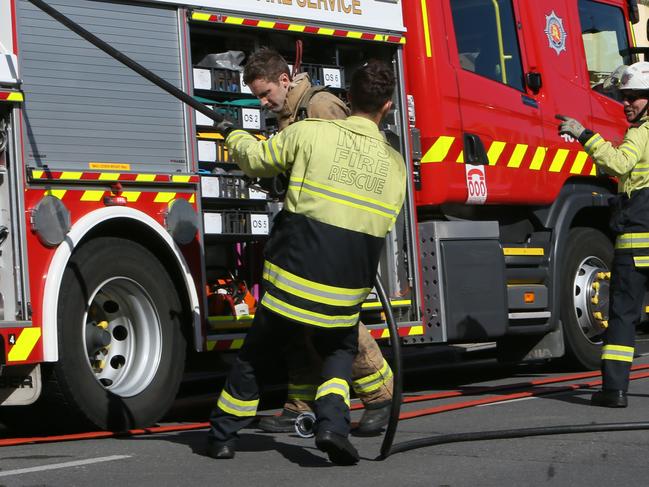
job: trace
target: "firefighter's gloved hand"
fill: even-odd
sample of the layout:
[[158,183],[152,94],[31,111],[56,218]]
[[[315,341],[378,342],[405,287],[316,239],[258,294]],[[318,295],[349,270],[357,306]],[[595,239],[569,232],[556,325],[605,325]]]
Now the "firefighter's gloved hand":
[[215,126],[215,129],[221,134],[225,137],[235,128],[233,123],[229,120],[225,118]]
[[586,129],[580,122],[575,119],[558,114],[554,117],[563,121],[559,126],[558,131],[559,135],[567,134],[578,140],[583,133]]

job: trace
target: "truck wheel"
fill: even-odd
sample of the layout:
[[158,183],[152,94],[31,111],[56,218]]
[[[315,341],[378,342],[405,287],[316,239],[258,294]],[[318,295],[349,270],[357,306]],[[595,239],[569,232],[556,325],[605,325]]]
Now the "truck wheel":
[[609,239],[601,232],[595,229],[578,227],[570,230],[562,267],[561,312],[560,311],[566,347],[566,358],[571,365],[584,369],[595,370],[600,367],[602,335],[604,329],[602,321],[608,320],[608,307],[610,270],[613,257],[613,246]]
[[[70,407],[89,423],[102,429],[121,430],[147,426],[157,421],[167,411],[175,397],[183,374],[186,344],[181,328],[182,307],[173,282],[160,261],[144,247],[132,241],[120,238],[105,237],[91,240],[74,252],[63,277],[58,308],[58,333],[59,361],[53,365],[50,381],[45,384],[46,401],[52,403],[53,398],[64,406]],[[74,417],[69,408],[65,418]]]

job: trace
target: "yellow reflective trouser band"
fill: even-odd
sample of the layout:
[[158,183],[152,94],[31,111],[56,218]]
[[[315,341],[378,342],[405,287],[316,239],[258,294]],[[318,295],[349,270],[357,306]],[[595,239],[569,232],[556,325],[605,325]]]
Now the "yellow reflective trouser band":
[[352,315],[332,316],[317,313],[291,305],[271,295],[268,291],[262,299],[262,305],[272,311],[293,320],[304,323],[326,328],[346,327],[355,326],[359,318],[359,312]]
[[622,249],[649,248],[649,233],[645,232],[640,233],[630,233],[620,234],[617,238],[615,246],[616,249]]
[[393,376],[392,371],[386,360],[384,358],[382,368],[377,372],[359,379],[355,380],[352,384],[354,391],[358,394],[369,393],[379,389],[382,386]]
[[288,383],[288,399],[297,399],[305,401],[311,401],[315,400],[316,393],[317,389],[316,385],[310,384],[303,384],[297,385]]
[[634,256],[634,263],[636,267],[649,267],[649,256]]
[[322,397],[329,394],[336,394],[341,396],[348,407],[350,406],[349,387],[346,381],[342,379],[337,378],[333,378],[321,384],[318,388],[315,398],[317,400]]
[[611,360],[625,362],[632,362],[634,354],[634,347],[623,346],[619,345],[605,345],[602,349],[602,360]]
[[584,145],[585,150],[590,154],[592,154],[603,142],[604,144],[604,139],[598,134],[594,134]]
[[363,302],[370,291],[370,288],[349,288],[337,287],[321,284],[295,275],[270,262],[264,262],[263,278],[279,288],[289,293],[308,300],[334,306],[341,306],[345,307],[358,305]]
[[289,182],[289,186],[318,197],[321,197],[337,203],[373,213],[390,219],[391,223],[395,221],[400,209],[398,206],[390,205],[375,199],[361,196],[351,192],[343,191],[339,189],[310,180],[302,178],[292,177]]
[[217,405],[220,409],[232,415],[239,417],[246,417],[255,416],[259,402],[259,399],[250,401],[239,400],[230,395],[227,391],[223,390],[218,400]]

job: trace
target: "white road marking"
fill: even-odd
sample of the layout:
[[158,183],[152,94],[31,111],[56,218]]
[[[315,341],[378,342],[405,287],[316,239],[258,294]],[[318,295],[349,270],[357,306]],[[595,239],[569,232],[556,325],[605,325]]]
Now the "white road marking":
[[23,474],[57,469],[82,466],[92,464],[111,461],[119,460],[132,457],[129,455],[112,455],[114,456],[101,457],[82,460],[41,466],[28,468],[4,471],[0,471],[0,477]]

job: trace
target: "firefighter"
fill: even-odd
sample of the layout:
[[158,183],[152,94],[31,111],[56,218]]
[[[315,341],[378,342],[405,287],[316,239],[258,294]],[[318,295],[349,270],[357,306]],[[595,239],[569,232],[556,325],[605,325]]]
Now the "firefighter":
[[627,408],[627,394],[630,370],[634,354],[635,329],[640,320],[645,292],[649,283],[649,122],[648,108],[649,104],[649,62],[639,62],[627,67],[623,72],[618,86],[623,104],[624,113],[630,125],[621,144],[616,147],[601,136],[582,126],[577,120],[557,115],[563,121],[559,127],[559,133],[570,135],[580,142],[599,168],[608,174],[619,178],[618,194],[611,223],[612,230],[617,234],[610,285],[609,325],[604,334],[601,365],[603,378],[602,390],[594,393],[591,398],[591,405],[616,408]]
[[[244,68],[243,79],[254,95],[258,97],[263,106],[276,114],[280,131],[296,121],[304,118],[343,119],[350,115],[347,105],[339,98],[321,86],[312,86],[307,73],[300,73],[291,78],[288,64],[277,51],[263,47],[250,55]],[[361,435],[377,435],[388,422],[392,397],[393,375],[376,342],[363,324],[359,322],[359,351],[354,360],[352,369],[353,389],[366,408],[353,433]],[[270,416],[260,419],[259,429],[270,432],[293,432],[295,420],[300,413],[311,411],[321,365],[317,359],[318,355],[300,346],[301,350],[289,354],[287,360],[289,372],[288,396],[280,416]]]
[[353,114],[345,120],[306,119],[295,123],[267,141],[259,141],[243,130],[232,130],[227,121],[219,124],[233,161],[249,176],[266,178],[290,170],[289,185],[283,209],[275,220],[265,251],[263,282],[265,290],[250,330],[210,418],[211,427],[208,436],[208,454],[217,459],[233,458],[239,430],[254,421],[259,401],[259,383],[265,382],[264,374],[279,355],[299,344],[307,327],[310,331],[311,343],[323,363],[315,397],[315,444],[334,464],[351,465],[359,461],[358,453],[347,437],[350,429],[349,390],[353,357],[357,351],[359,314],[361,306],[372,287],[385,237],[393,226],[404,201],[407,169],[401,155],[391,147],[377,127],[391,107],[395,81],[391,66],[375,60],[359,68],[353,76],[349,93]]

